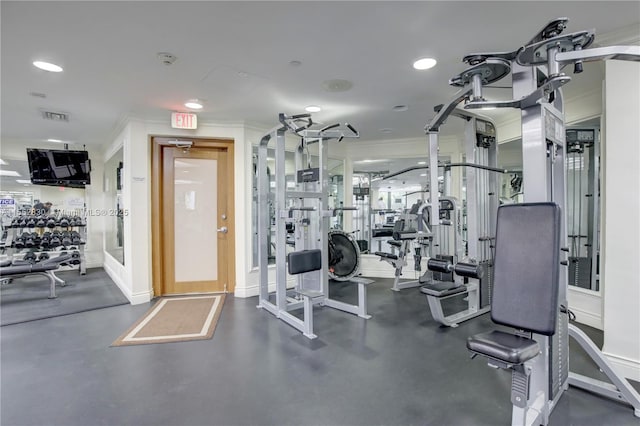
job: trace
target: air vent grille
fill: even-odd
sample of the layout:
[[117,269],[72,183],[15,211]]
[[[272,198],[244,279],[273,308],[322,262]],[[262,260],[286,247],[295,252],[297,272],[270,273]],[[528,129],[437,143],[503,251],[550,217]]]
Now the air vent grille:
[[69,114],[65,112],[55,111],[41,110],[41,112],[43,119],[61,122],[69,122],[69,118],[70,118]]

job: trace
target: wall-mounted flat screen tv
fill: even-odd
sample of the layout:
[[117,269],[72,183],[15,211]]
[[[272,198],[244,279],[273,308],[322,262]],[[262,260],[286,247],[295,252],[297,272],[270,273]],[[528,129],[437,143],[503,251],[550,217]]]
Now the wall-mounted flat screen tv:
[[60,150],[27,148],[27,154],[31,180],[32,184],[61,186],[70,187],[81,188],[90,183],[90,173],[91,169],[90,162],[87,151]]

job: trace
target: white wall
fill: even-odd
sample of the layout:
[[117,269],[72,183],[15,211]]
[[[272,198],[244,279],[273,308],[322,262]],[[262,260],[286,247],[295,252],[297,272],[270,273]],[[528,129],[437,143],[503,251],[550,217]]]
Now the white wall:
[[251,153],[245,135],[245,126],[241,124],[222,124],[200,123],[198,130],[179,130],[171,128],[169,120],[162,122],[142,121],[131,119],[114,138],[105,152],[105,157],[109,157],[122,146],[124,153],[124,176],[122,193],[123,207],[129,210],[129,215],[124,217],[125,247],[124,251],[125,263],[124,268],[106,253],[105,268],[133,304],[148,302],[153,296],[152,276],[151,229],[151,136],[174,136],[178,138],[200,137],[205,138],[234,138],[234,164],[235,174],[234,179],[236,238],[236,295],[245,296],[250,270],[251,248],[250,244],[251,208],[250,176],[251,168]]
[[633,62],[607,61],[605,87],[606,92],[604,138],[602,153],[603,177],[602,251],[603,263],[601,272],[604,294],[604,344],[603,351],[623,375],[640,382],[640,170],[640,64]]

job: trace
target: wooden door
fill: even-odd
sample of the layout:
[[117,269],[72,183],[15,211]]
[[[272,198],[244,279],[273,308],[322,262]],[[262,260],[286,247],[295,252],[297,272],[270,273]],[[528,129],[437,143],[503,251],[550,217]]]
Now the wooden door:
[[159,244],[153,246],[160,252],[155,256],[160,264],[159,268],[154,267],[154,272],[159,272],[161,276],[160,294],[165,295],[232,291],[229,284],[229,263],[233,258],[232,229],[232,205],[229,201],[233,186],[228,181],[230,156],[228,150],[222,147],[200,146],[196,144],[190,148],[163,146],[155,137],[159,156],[153,155],[161,164],[159,175],[160,183],[157,193],[161,201],[154,203],[160,210],[155,228],[159,231]]

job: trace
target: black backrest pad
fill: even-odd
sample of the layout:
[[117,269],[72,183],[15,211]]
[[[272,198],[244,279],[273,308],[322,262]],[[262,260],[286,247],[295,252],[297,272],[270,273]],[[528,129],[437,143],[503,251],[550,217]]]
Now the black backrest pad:
[[491,318],[496,323],[545,335],[554,335],[556,327],[558,308],[561,215],[559,207],[554,203],[527,203],[501,206],[498,211]]
[[289,274],[293,275],[318,270],[322,268],[322,264],[321,249],[314,249],[312,250],[306,250],[288,253],[287,257],[288,269]]

